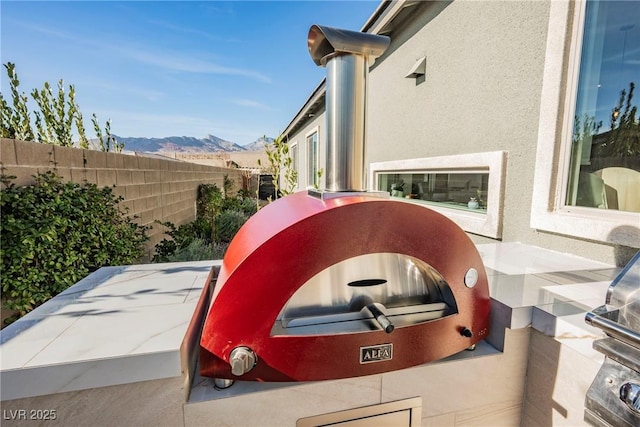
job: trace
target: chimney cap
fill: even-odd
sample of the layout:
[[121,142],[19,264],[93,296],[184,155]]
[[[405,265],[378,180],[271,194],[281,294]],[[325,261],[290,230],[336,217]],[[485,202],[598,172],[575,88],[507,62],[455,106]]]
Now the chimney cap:
[[308,35],[308,46],[309,52],[314,62],[319,66],[324,66],[329,57],[337,53],[357,54],[366,56],[373,59],[381,56],[390,44],[390,38],[386,36],[347,30],[333,28],[314,24],[310,28]]

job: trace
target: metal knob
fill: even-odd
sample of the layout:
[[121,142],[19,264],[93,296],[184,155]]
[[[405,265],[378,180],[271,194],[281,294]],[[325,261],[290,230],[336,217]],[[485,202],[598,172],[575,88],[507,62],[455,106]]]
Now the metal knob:
[[620,399],[633,411],[638,414],[640,414],[640,384],[631,383],[627,382],[620,387]]
[[237,347],[232,350],[229,358],[229,362],[231,366],[231,371],[233,375],[240,376],[248,372],[256,365],[257,361],[257,357],[254,352],[250,348],[246,347]]

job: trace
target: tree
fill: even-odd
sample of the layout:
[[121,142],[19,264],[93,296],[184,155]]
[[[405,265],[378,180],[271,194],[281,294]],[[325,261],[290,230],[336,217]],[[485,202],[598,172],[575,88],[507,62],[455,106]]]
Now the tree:
[[634,82],[630,82],[628,92],[623,89],[620,94],[618,104],[613,108],[610,120],[611,127],[611,131],[607,133],[606,138],[597,145],[597,155],[601,157],[630,157],[640,155],[640,118],[636,119],[637,107],[632,102],[635,86]]
[[[36,134],[33,132],[30,113],[27,106],[28,98],[24,93],[20,93],[18,89],[20,83],[15,68],[15,64],[9,62],[4,65],[7,72],[12,98],[12,105],[8,104],[0,92],[0,115],[1,119],[0,130],[0,137],[65,146],[73,146],[73,134],[75,129],[79,139],[79,148],[89,149],[89,145],[84,126],[83,117],[75,98],[75,85],[68,85],[68,95],[62,79],[58,81],[56,97],[49,82],[45,82],[41,90],[33,89],[31,95],[39,108],[34,113]],[[113,151],[121,152],[124,147],[124,143],[119,143],[111,133],[111,120],[106,121],[104,136],[98,122],[97,115],[93,114],[93,123],[102,151]]]
[[[281,134],[276,138],[272,144],[268,143],[265,144],[265,151],[270,165],[269,170],[272,177],[275,188],[275,196],[276,198],[290,194],[294,192],[297,182],[297,172],[291,156],[289,152],[289,146]],[[284,179],[284,185],[280,187],[280,178]],[[258,164],[262,166],[261,161],[258,159]],[[265,135],[264,139],[267,140]]]
[[18,87],[20,83],[17,75],[15,71],[15,64],[9,62],[3,66],[6,68],[12,97],[12,106],[8,105],[0,92],[0,105],[2,109],[1,116],[1,135],[5,138],[18,139],[30,141],[34,140],[34,136],[27,106],[28,97],[24,94],[19,94]]
[[110,127],[111,125],[111,119],[107,120],[105,126],[105,131],[104,135],[103,135],[99,122],[95,113],[94,113],[92,117],[92,121],[96,135],[99,141],[100,145],[101,151],[106,152],[113,151],[118,152],[122,152],[124,147],[124,143],[118,142],[116,138],[111,133]]
[[37,138],[39,142],[70,147],[73,146],[73,130],[74,124],[78,133],[82,148],[88,148],[88,144],[86,136],[84,133],[84,127],[80,121],[82,116],[79,112],[79,108],[75,100],[75,89],[73,85],[69,85],[68,97],[65,92],[64,82],[61,78],[58,83],[58,91],[56,97],[54,97],[51,86],[48,82],[45,82],[41,90],[33,89],[31,94],[40,109],[34,112],[37,132]]

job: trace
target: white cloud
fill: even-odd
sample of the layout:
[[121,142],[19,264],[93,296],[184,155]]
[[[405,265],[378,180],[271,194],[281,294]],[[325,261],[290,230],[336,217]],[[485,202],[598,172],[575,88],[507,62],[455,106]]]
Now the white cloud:
[[27,23],[17,23],[22,26],[33,31],[66,40],[70,40],[80,46],[84,46],[93,50],[104,53],[109,52],[110,55],[117,54],[138,62],[151,65],[169,70],[196,73],[232,75],[241,76],[271,84],[271,79],[266,75],[251,69],[238,68],[222,65],[180,52],[170,51],[153,51],[149,46],[139,45],[135,48],[125,47],[133,44],[129,42],[107,42],[44,27]]
[[267,76],[258,72],[251,70],[222,66],[208,61],[204,61],[197,58],[186,56],[182,54],[173,52],[156,52],[152,53],[141,49],[119,49],[118,51],[123,54],[134,60],[170,70],[187,72],[213,74],[235,75],[247,77],[267,83],[271,83],[271,79]]
[[98,79],[92,76],[90,76],[76,81],[75,86],[78,87],[82,86],[83,88],[89,86],[107,91],[129,95],[134,95],[140,98],[143,98],[149,101],[157,101],[166,97],[167,93],[157,90],[151,89],[147,89],[143,87],[129,85],[118,83],[117,85],[110,81]]
[[269,105],[264,104],[257,101],[246,99],[237,98],[231,100],[232,103],[240,106],[258,109],[267,111],[272,109]]
[[154,20],[148,22],[149,23],[172,31],[179,32],[186,34],[198,36],[212,41],[231,43],[243,43],[243,41],[236,38],[220,37],[204,31],[186,27],[179,26],[169,22]]

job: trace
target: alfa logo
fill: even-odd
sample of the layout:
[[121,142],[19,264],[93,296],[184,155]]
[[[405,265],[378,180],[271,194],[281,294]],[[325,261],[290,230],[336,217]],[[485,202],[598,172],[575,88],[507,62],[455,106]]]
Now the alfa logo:
[[391,360],[393,356],[393,344],[383,344],[374,346],[360,347],[360,364],[364,364],[383,361],[387,360]]

